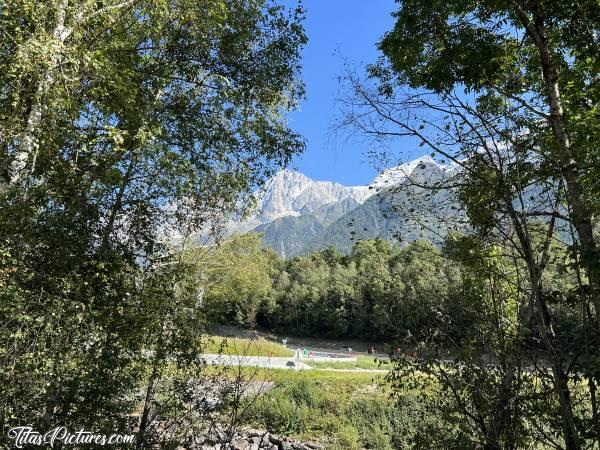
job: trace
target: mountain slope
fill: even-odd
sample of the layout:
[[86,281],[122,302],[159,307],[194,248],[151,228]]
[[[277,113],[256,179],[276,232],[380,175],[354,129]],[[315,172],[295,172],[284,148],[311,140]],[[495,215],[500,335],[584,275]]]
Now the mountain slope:
[[311,214],[299,216],[298,217],[288,216],[277,219],[269,223],[258,226],[253,230],[263,234],[263,243],[266,247],[270,247],[283,257],[286,258],[292,257],[306,252],[306,243],[317,238],[325,232],[326,228],[317,217]]
[[439,243],[448,228],[444,221],[452,219],[452,215],[462,216],[462,212],[447,190],[432,191],[432,187],[445,183],[457,174],[454,167],[441,164],[426,156],[413,161],[385,170],[368,186],[347,187],[336,183],[312,180],[301,173],[285,170],[280,172],[268,182],[263,190],[257,193],[257,212],[243,223],[233,226],[232,231],[254,231],[263,233],[263,243],[287,258],[332,246],[345,253],[350,251],[355,240],[379,237],[395,242],[409,242],[419,239],[427,239]]
[[439,244],[448,230],[448,223],[463,216],[454,199],[445,190],[432,193],[431,189],[419,186],[432,186],[436,183],[443,183],[450,176],[444,169],[432,161],[417,165],[411,174],[410,180],[396,178],[395,183],[382,189],[362,204],[351,210],[332,223],[321,233],[314,237],[300,250],[298,254],[314,251],[330,245],[345,253],[350,251],[355,240],[379,237],[393,242],[402,244],[425,238]]

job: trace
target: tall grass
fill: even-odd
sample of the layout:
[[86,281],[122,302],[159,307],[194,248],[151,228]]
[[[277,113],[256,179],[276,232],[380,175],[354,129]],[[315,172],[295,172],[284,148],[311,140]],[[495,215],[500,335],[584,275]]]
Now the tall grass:
[[229,355],[254,356],[289,357],[294,356],[294,351],[279,344],[261,338],[255,339],[229,338],[214,336],[208,336],[203,339],[203,349],[204,353],[221,353]]
[[301,439],[317,438],[326,443],[326,448],[334,450],[357,450],[364,448],[383,450],[393,450],[399,440],[398,431],[407,431],[411,418],[404,415],[407,411],[399,409],[381,392],[375,389],[358,389],[350,383],[333,383],[311,378],[303,373],[278,385],[254,404],[251,413],[251,423],[275,433],[295,436]]
[[310,360],[304,361],[312,367],[319,369],[328,368],[346,370],[360,369],[373,370],[387,370],[391,369],[391,364],[388,359],[380,359],[369,356],[357,356],[355,361],[348,362],[344,361],[311,362]]

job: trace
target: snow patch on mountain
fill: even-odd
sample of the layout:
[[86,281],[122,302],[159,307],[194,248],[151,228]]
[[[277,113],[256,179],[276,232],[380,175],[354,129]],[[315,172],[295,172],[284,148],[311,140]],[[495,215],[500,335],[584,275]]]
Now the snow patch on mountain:
[[456,171],[458,167],[455,163],[447,164],[443,164],[436,161],[429,155],[425,155],[410,162],[386,169],[373,180],[369,187],[375,193],[388,188],[409,182],[414,177],[425,172],[435,172],[440,171],[447,174]]

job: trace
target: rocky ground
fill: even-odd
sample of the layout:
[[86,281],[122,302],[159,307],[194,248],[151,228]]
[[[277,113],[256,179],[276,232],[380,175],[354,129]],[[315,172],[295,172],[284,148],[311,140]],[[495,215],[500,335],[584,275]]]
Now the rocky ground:
[[207,436],[201,442],[191,443],[184,447],[179,447],[178,450],[259,450],[263,449],[270,450],[320,450],[324,448],[321,444],[314,442],[302,442],[285,437],[258,430],[245,430],[237,433],[230,444],[221,444],[217,436]]

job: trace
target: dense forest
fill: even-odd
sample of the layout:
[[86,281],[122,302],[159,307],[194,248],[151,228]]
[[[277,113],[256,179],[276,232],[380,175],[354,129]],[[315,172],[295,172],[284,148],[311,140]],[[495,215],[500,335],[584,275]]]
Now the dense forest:
[[[522,298],[514,286],[519,284],[518,271],[524,269],[500,247],[487,244],[473,237],[455,233],[449,236],[441,248],[426,241],[416,241],[402,248],[381,239],[359,241],[355,243],[350,254],[344,255],[331,248],[285,261],[269,249],[262,248],[259,234],[238,235],[220,245],[203,264],[207,289],[204,294],[205,311],[212,322],[248,328],[258,328],[283,335],[357,339],[414,345],[438,346],[446,350],[462,349],[487,330],[488,322],[515,321]],[[559,318],[557,331],[565,346],[564,352],[571,352],[581,347],[582,339],[577,325],[581,312],[568,306],[576,302],[573,293],[577,281],[573,275],[568,273],[569,257],[567,246],[553,248],[555,259],[545,276],[545,295],[552,298],[551,313]],[[537,347],[533,334],[523,332],[532,351]]]
[[260,237],[256,235],[243,235],[226,242],[216,251],[214,265],[230,260],[227,268],[228,276],[209,287],[205,295],[207,311],[213,321],[247,327],[256,326],[285,334],[328,337],[389,340],[410,338],[423,339],[431,329],[455,323],[456,332],[467,331],[465,317],[453,316],[453,308],[460,297],[461,271],[437,248],[425,241],[418,241],[401,250],[382,239],[356,242],[350,255],[342,255],[332,248],[286,261],[269,251],[260,248]]

